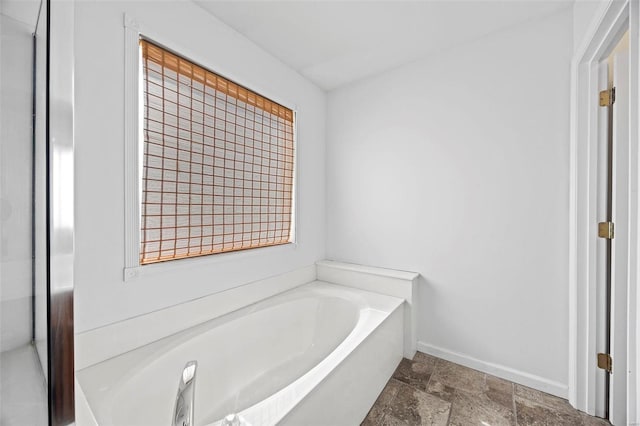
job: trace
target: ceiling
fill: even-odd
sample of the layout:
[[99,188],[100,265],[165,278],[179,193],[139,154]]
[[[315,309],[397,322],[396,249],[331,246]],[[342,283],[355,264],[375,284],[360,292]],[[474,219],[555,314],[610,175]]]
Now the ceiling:
[[313,1],[304,0],[292,1],[196,0],[202,7],[326,91],[349,83],[428,56],[448,48],[527,21],[557,12],[572,5],[574,0],[440,0],[404,1],[400,0],[374,1],[349,0]]

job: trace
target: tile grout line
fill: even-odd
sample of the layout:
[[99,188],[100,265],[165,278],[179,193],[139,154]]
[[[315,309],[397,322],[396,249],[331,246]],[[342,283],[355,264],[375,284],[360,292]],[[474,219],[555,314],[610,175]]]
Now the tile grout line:
[[[387,415],[389,410],[388,409],[392,406],[396,399],[399,392],[399,389],[393,396],[390,400],[389,403],[384,406],[382,412],[383,410],[383,415],[382,415],[378,424],[382,426]],[[387,383],[387,386],[393,380],[394,380],[393,376],[392,376]],[[386,389],[386,384],[385,387]],[[384,387],[383,390],[384,392]]]
[[433,365],[433,370],[429,376],[429,380],[427,380],[425,391],[427,393],[429,393],[429,386],[434,375],[435,375],[436,371],[436,364],[434,360]]
[[[456,398],[455,394],[455,390],[454,389],[453,394],[451,400],[449,403],[449,414],[446,422],[446,426],[450,425],[453,408],[454,402]],[[433,364],[433,372],[431,376],[430,375],[429,383],[430,385],[431,380],[438,370],[438,360],[436,359]]]
[[515,426],[518,426],[517,414],[517,410],[515,400],[515,383],[511,382],[512,392],[512,400],[513,410],[514,420]]

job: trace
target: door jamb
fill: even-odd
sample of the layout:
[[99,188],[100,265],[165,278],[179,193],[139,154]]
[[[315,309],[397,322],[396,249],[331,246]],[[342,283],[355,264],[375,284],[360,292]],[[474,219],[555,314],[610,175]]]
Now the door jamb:
[[636,395],[640,396],[637,372],[638,366],[631,363],[639,354],[637,334],[640,330],[636,313],[639,305],[637,288],[639,243],[638,236],[638,123],[639,113],[638,102],[640,98],[639,34],[640,6],[637,1],[621,0],[609,0],[601,9],[599,14],[592,22],[580,47],[576,50],[571,66],[571,112],[570,175],[569,330],[569,377],[568,390],[569,402],[576,408],[591,414],[595,414],[596,376],[596,318],[595,314],[596,274],[595,261],[596,223],[597,165],[598,131],[597,124],[598,62],[610,48],[627,24],[630,32],[630,102],[629,209],[629,236],[627,297],[628,303],[628,329],[627,333],[629,369],[627,393],[627,418],[629,422],[638,421],[639,414],[635,406]]

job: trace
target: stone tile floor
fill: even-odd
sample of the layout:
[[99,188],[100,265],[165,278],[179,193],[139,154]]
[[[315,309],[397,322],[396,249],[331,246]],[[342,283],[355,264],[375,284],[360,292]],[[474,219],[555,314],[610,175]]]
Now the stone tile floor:
[[418,352],[413,360],[403,359],[363,422],[362,426],[430,425],[455,426],[480,425],[478,426],[579,425],[589,426],[610,425],[605,420],[589,416],[572,408],[566,400],[456,364]]

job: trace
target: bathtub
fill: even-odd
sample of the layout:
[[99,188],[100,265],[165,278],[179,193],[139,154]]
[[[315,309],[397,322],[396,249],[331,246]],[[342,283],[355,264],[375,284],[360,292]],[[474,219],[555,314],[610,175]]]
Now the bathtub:
[[195,425],[220,425],[227,414],[237,414],[246,424],[257,425],[291,424],[296,425],[352,425],[360,423],[402,357],[403,345],[403,300],[347,287],[316,281],[270,298],[118,356],[78,371],[77,379],[97,424],[101,426],[119,426],[170,425],[179,378],[186,361],[198,360],[195,394]]

